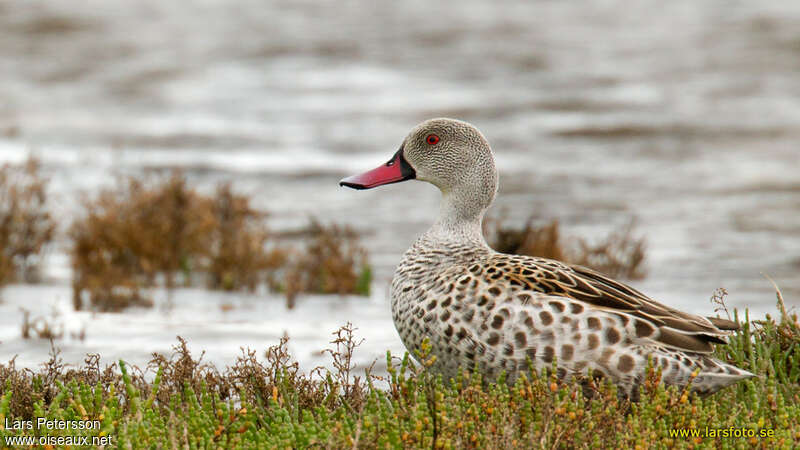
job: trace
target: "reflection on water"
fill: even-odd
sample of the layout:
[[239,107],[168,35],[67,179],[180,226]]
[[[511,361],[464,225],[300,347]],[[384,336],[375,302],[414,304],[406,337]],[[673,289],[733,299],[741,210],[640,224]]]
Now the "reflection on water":
[[[388,159],[412,125],[431,116],[451,116],[474,122],[492,142],[501,171],[501,190],[495,212],[504,208],[515,222],[530,214],[559,219],[571,234],[596,238],[637,216],[639,231],[648,237],[648,278],[634,285],[675,306],[711,314],[710,294],[720,285],[730,291],[730,305],[770,311],[774,296],[761,271],[775,278],[790,303],[800,302],[800,67],[800,3],[791,1],[756,2],[595,2],[590,5],[559,2],[351,2],[207,1],[181,2],[95,0],[82,3],[13,0],[0,4],[0,161],[21,161],[31,151],[42,159],[53,181],[53,209],[66,224],[77,213],[81,194],[113,182],[118,175],[153,168],[184,167],[193,182],[207,189],[227,179],[273,213],[273,225],[280,228],[302,223],[308,215],[351,224],[366,232],[379,280],[370,308],[348,307],[335,320],[352,317],[369,337],[364,351],[380,359],[383,349],[398,347],[382,288],[405,247],[433,220],[439,196],[432,187],[413,182],[366,192],[343,191],[335,183],[342,176]],[[261,348],[298,323],[299,312],[287,313],[273,306],[254,306],[260,313],[241,318],[254,330],[269,323],[270,331],[247,332],[208,312],[197,336],[190,336],[190,319],[177,312],[169,324],[148,322],[151,313],[92,317],[98,323],[126,322],[128,328],[92,326],[74,354],[99,348],[100,341],[150,350],[167,350],[175,333],[198,339],[213,353],[214,341]],[[48,273],[57,285],[51,288],[14,287],[13,298],[48,306],[57,303],[70,275],[62,244],[49,258]],[[19,340],[17,299],[0,305],[4,316],[3,356],[25,351],[31,344]],[[335,324],[326,322],[298,332],[304,354],[324,347]],[[199,308],[217,295],[190,291],[186,308]],[[313,299],[303,318],[325,313],[322,301]]]

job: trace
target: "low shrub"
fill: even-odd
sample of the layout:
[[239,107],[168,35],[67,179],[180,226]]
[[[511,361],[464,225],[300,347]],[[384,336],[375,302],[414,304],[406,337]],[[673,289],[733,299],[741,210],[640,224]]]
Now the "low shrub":
[[229,184],[219,186],[214,197],[209,199],[214,223],[207,243],[204,248],[206,266],[200,269],[208,273],[207,286],[212,289],[235,290],[244,288],[254,291],[263,281],[272,286],[276,284],[277,272],[287,264],[287,250],[276,246],[263,220],[266,215],[251,208],[247,197],[233,193]]
[[535,225],[530,217],[522,228],[515,228],[503,226],[502,220],[487,220],[490,245],[496,250],[503,253],[529,255],[559,260],[564,260],[566,251],[560,237],[559,221],[555,219],[548,223],[540,226]]
[[46,246],[52,241],[56,228],[55,222],[47,208],[47,180],[42,176],[38,160],[31,158],[22,166],[6,164],[0,167],[0,287],[4,284],[17,280],[33,282],[38,280],[41,260]]
[[630,221],[628,224],[610,233],[607,237],[596,243],[592,243],[582,238],[577,239],[578,249],[571,254],[570,259],[572,263],[592,268],[615,278],[641,279],[646,276],[643,263],[645,259],[645,238],[635,237],[634,228],[634,221]]
[[87,307],[103,311],[117,311],[130,306],[152,306],[149,288],[162,285],[169,290],[180,285],[204,284],[211,289],[255,291],[261,285],[285,291],[291,307],[297,294],[306,292],[368,295],[370,273],[365,251],[357,243],[357,236],[349,230],[334,225],[325,226],[313,220],[306,233],[306,246],[301,249],[294,249],[271,233],[265,223],[265,214],[253,209],[247,197],[233,193],[230,185],[221,185],[212,196],[204,195],[189,187],[184,177],[178,173],[165,180],[146,181],[130,178],[116,188],[103,191],[94,199],[85,202],[86,215],[74,223],[70,231],[73,244],[71,255],[73,271],[73,302],[77,310]]
[[87,299],[90,307],[103,311],[117,311],[132,305],[151,306],[153,302],[143,290],[155,285],[157,276],[161,275],[168,290],[175,286],[175,278],[180,272],[184,277],[184,283],[188,283],[191,270],[208,242],[208,237],[214,227],[214,220],[208,200],[189,188],[183,176],[174,175],[166,181],[152,185],[131,177],[115,189],[104,190],[95,200],[85,202],[86,215],[74,223],[70,231],[73,244],[71,255],[73,272],[73,302],[76,309],[82,309]]
[[485,221],[484,232],[491,247],[500,252],[548,258],[592,268],[614,278],[641,279],[647,275],[644,268],[645,252],[645,239],[634,235],[634,220],[597,242],[593,243],[583,238],[570,239],[566,241],[562,239],[558,220],[554,219],[539,226],[532,216],[522,228],[506,227],[502,219],[489,219]]
[[369,295],[371,279],[371,270],[365,249],[359,245],[356,233],[349,228],[332,225],[326,226],[312,218],[309,227],[301,233],[305,236],[305,246],[293,252],[291,259],[291,264],[286,277],[286,291],[289,308],[294,306],[294,298],[301,293],[345,294],[352,293],[365,296]]

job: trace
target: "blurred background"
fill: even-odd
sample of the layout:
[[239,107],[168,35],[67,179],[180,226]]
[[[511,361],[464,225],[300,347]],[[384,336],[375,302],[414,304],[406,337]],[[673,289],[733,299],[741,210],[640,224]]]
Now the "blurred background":
[[[228,365],[243,346],[261,350],[288,334],[295,357],[306,367],[326,363],[321,353],[338,327],[350,320],[365,340],[355,358],[364,364],[404,350],[391,321],[386,285],[404,250],[434,221],[440,196],[433,186],[411,182],[360,192],[337,187],[338,179],[385,163],[415,123],[442,115],[469,121],[481,129],[493,146],[501,176],[499,196],[489,215],[513,228],[529,220],[558,221],[562,240],[596,242],[632,222],[644,244],[643,274],[629,283],[662,302],[697,313],[714,314],[710,296],[720,287],[727,289],[726,304],[761,316],[775,309],[775,289],[761,274],[774,278],[791,308],[800,298],[800,2],[656,1],[622,2],[342,1],[56,1],[8,0],[0,3],[0,161],[17,171],[33,156],[46,183],[46,206],[54,221],[53,240],[43,247],[37,284],[18,279],[4,286],[0,308],[0,361],[17,356],[17,365],[34,366],[46,360],[50,341],[21,334],[25,322],[61,330],[55,343],[67,363],[81,362],[86,353],[99,353],[108,364],[120,358],[142,365],[153,351],[167,352],[180,334],[207,361]],[[73,307],[73,231],[86,214],[86,204],[128,177],[179,170],[188,187],[211,196],[222,182],[267,215],[269,230],[291,234],[313,219],[354,229],[369,257],[372,290],[370,296],[302,294],[290,311],[281,292],[209,290],[199,285],[151,293],[155,305],[109,312]]]

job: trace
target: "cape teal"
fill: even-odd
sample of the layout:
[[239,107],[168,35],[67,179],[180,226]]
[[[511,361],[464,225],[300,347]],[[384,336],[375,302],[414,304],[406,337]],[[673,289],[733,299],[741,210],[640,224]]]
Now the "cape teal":
[[490,144],[474,126],[458,120],[439,118],[421,123],[410,132],[390,161],[369,172],[343,179],[339,184],[360,190],[411,179],[429,182],[442,190],[442,200],[438,219],[405,253],[391,281],[391,305],[394,322],[402,341],[413,355],[425,338],[429,339],[436,360],[432,367],[448,378],[456,375],[460,367],[479,370],[490,381],[505,370],[509,383],[528,370],[530,360],[537,372],[556,364],[558,377],[583,376],[591,369],[593,375],[609,378],[618,385],[622,394],[635,395],[644,378],[649,357],[655,367],[661,367],[663,383],[685,387],[694,371],[698,372],[691,389],[707,394],[754,375],[710,356],[715,344],[724,344],[729,333],[739,327],[734,321],[688,314],[657,302],[635,289],[591,269],[544,258],[497,253],[488,246],[482,234],[482,220],[498,189],[498,176]]

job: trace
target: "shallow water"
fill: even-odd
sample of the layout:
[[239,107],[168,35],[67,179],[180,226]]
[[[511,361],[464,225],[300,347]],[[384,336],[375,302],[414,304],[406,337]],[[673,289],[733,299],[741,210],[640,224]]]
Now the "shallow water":
[[[567,235],[598,239],[635,216],[638,232],[647,237],[647,278],[632,284],[666,303],[700,313],[714,313],[708,299],[718,286],[729,290],[728,304],[761,315],[774,309],[774,291],[761,272],[775,278],[790,305],[800,304],[800,15],[800,2],[591,2],[437,2],[270,2],[258,1],[130,2],[99,0],[81,3],[16,0],[0,3],[0,161],[20,162],[31,153],[41,158],[51,179],[52,206],[65,227],[78,214],[81,195],[93,194],[123,174],[177,167],[185,169],[192,183],[208,190],[227,180],[272,213],[271,225],[277,229],[298,227],[310,216],[349,224],[363,231],[378,274],[372,299],[301,298],[295,311],[287,312],[278,297],[234,295],[193,290],[176,292],[172,312],[134,310],[121,314],[75,313],[69,307],[69,266],[63,241],[52,250],[46,262],[47,286],[9,286],[0,305],[0,360],[19,354],[18,363],[32,366],[45,359],[49,344],[19,338],[20,305],[42,314],[59,307],[66,328],[85,329],[85,340],[66,338],[60,345],[68,362],[80,361],[85,352],[100,352],[108,362],[121,356],[141,364],[152,351],[167,351],[179,334],[214,362],[232,362],[240,345],[263,349],[287,331],[298,358],[309,365],[326,361],[318,355],[337,326],[352,320],[366,339],[359,361],[382,360],[385,349],[402,350],[390,319],[385,286],[403,250],[434,220],[439,194],[430,186],[412,182],[359,193],[337,187],[340,177],[376,166],[395,152],[406,132],[417,122],[435,116],[452,116],[475,123],[492,143],[501,173],[500,195],[492,212],[521,223],[529,214],[559,219]],[[219,309],[224,302],[238,305],[226,314]]]

